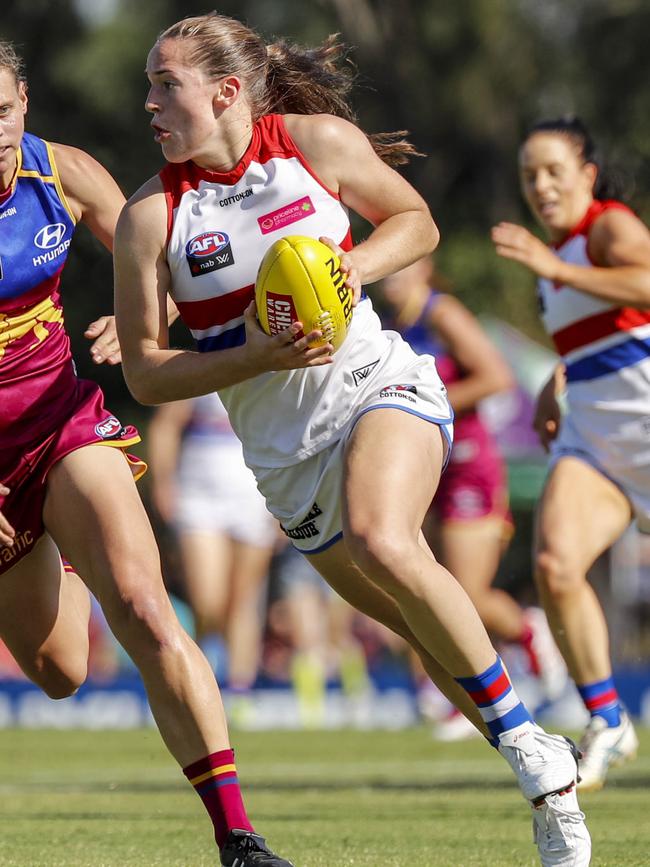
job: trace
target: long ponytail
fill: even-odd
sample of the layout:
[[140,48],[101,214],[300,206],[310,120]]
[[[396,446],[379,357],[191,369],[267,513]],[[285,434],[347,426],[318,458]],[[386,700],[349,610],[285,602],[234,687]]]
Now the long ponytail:
[[[333,114],[357,124],[357,119],[348,99],[355,82],[354,66],[348,60],[346,47],[339,41],[338,34],[329,35],[319,47],[306,48],[282,39],[267,45],[257,33],[237,20],[214,13],[184,19],[161,33],[158,40],[182,39],[191,41],[189,60],[213,79],[229,74],[238,74],[244,84],[254,120],[268,113]],[[379,157],[391,166],[406,163],[411,156],[421,155],[405,137],[406,131],[368,135],[369,140]]]

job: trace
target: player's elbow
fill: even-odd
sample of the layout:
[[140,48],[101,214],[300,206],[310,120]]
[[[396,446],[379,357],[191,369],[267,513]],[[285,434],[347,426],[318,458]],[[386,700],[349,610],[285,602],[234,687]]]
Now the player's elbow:
[[440,241],[440,232],[435,222],[428,211],[427,214],[427,224],[424,231],[421,236],[427,248],[423,252],[422,256],[430,254],[436,249]]
[[151,373],[145,365],[129,363],[123,363],[123,369],[125,381],[132,396],[139,403],[146,406],[154,406],[165,402],[163,397],[159,394],[155,384],[155,380],[151,375]]
[[512,371],[504,365],[494,372],[492,379],[492,389],[493,393],[499,393],[512,390],[516,385],[516,380]]

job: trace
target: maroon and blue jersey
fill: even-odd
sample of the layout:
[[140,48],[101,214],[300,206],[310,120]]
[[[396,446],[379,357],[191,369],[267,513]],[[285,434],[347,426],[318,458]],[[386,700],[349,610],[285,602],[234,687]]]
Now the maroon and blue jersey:
[[[472,520],[490,516],[502,517],[509,525],[510,519],[505,465],[493,438],[475,408],[454,415],[454,442],[449,462],[441,480],[433,502],[433,508],[444,521]],[[409,326],[399,328],[402,335],[417,353],[433,355],[440,377],[447,386],[462,379],[465,373],[437,336],[429,321],[430,312],[441,296],[433,289],[417,320]]]
[[76,377],[58,289],[75,226],[75,218],[65,197],[50,144],[26,132],[17,155],[17,170],[9,189],[0,195],[0,481],[10,488],[10,495],[0,497],[0,509],[16,531],[15,546],[0,548],[0,572],[6,571],[30,550],[43,531],[42,511],[47,473],[56,462],[70,452],[87,444],[102,443],[123,448],[140,440],[135,428],[125,427],[104,407],[102,391],[93,383]]

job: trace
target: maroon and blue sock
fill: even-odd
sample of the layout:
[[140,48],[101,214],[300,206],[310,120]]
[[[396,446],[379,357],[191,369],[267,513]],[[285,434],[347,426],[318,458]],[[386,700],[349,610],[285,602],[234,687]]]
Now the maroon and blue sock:
[[532,717],[517,695],[504,668],[501,658],[497,656],[495,663],[480,674],[469,677],[454,678],[466,691],[477,707],[492,736],[490,741],[494,746],[498,746],[500,735],[527,722],[533,722]]
[[592,717],[597,716],[603,717],[607,723],[608,727],[615,727],[621,724],[621,709],[620,700],[611,676],[605,680],[577,686],[578,690],[587,709]]
[[230,831],[235,828],[250,831],[254,830],[248,819],[241,795],[234,759],[234,753],[231,748],[213,753],[184,768],[183,772],[201,798],[213,823],[216,842],[221,849]]

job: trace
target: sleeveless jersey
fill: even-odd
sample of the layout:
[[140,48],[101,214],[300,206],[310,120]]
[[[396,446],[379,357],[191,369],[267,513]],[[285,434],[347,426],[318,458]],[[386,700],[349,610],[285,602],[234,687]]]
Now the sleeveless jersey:
[[[566,366],[568,413],[563,419],[559,434],[551,446],[551,463],[565,456],[576,456],[589,462],[623,489],[632,502],[640,525],[646,532],[650,525],[650,311],[620,306],[565,285],[558,286],[547,280],[540,280],[538,285],[544,321]],[[588,234],[595,220],[605,211],[613,208],[626,209],[621,203],[613,201],[594,201],[583,219],[555,250],[564,261],[587,267],[592,265],[588,253]]]
[[[648,394],[648,375],[650,371],[650,311],[621,306],[566,285],[558,285],[547,279],[539,279],[538,292],[544,324],[566,366],[569,400],[570,405],[574,384],[581,384],[580,393],[593,393],[596,400],[602,388],[617,382],[632,384],[636,378],[646,399]],[[611,209],[629,210],[618,201],[594,201],[581,221],[556,248],[555,252],[564,262],[587,267],[593,266],[588,253],[588,237],[595,220],[604,212]]]
[[[301,234],[317,238],[326,234],[346,250],[352,246],[348,213],[337,195],[320,181],[286,130],[282,115],[267,115],[256,122],[249,147],[237,166],[227,174],[208,171],[191,162],[167,165],[160,174],[168,205],[167,260],[172,280],[172,295],[182,318],[195,337],[199,351],[220,351],[245,342],[243,312],[254,296],[254,285],[259,263],[271,243],[288,234]],[[356,308],[347,338],[334,356],[334,364],[308,369],[266,373],[219,391],[237,436],[242,440],[247,464],[254,467],[279,467],[292,465],[324,448],[354,415],[357,398],[391,345],[391,337],[383,331],[369,299],[365,298]]]
[[[59,180],[51,144],[25,132],[17,157],[17,170],[9,190],[2,197],[0,207],[0,478],[11,491],[0,497],[0,508],[16,531],[16,545],[0,549],[0,574],[29,553],[43,532],[42,510],[46,492],[46,479],[51,467],[67,454],[90,443],[124,448],[140,440],[135,428],[123,425],[103,405],[103,394],[97,385],[76,376],[60,300],[59,283],[76,223]],[[143,463],[127,455],[136,477],[144,471]]]

